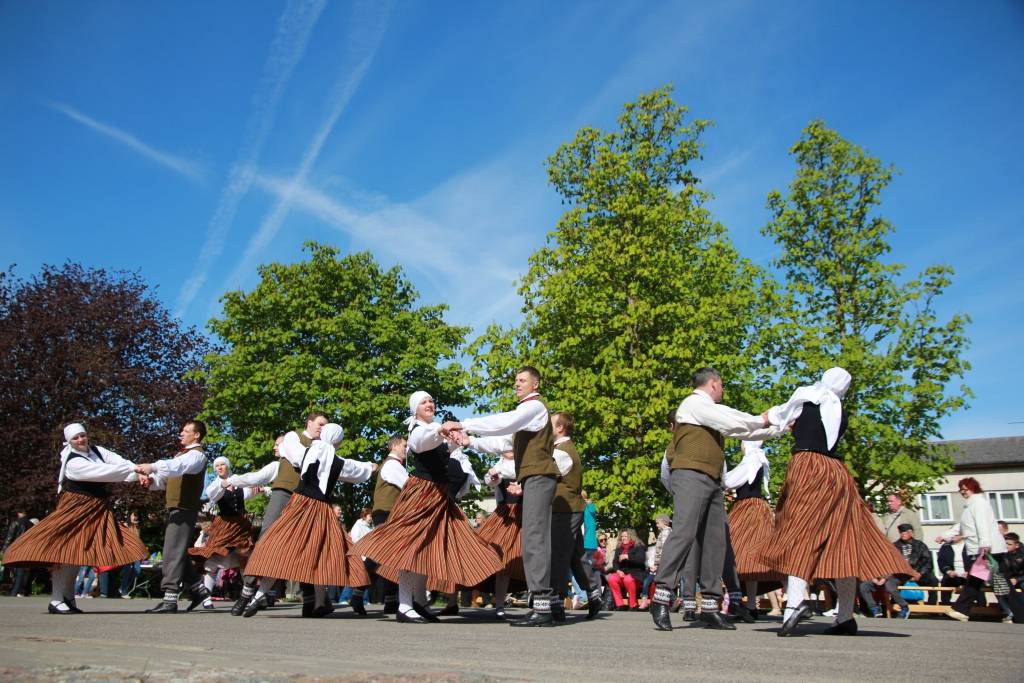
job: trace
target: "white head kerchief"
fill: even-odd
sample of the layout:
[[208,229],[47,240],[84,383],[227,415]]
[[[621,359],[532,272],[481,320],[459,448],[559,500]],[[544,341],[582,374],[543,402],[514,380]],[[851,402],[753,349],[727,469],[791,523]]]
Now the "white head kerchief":
[[314,441],[307,451],[300,466],[300,478],[310,462],[318,461],[318,485],[321,491],[327,493],[326,489],[330,474],[336,447],[340,444],[343,438],[343,428],[335,423],[327,423],[321,430],[319,440]]
[[842,401],[851,383],[851,376],[844,368],[832,367],[824,373],[821,380],[812,385],[798,388],[786,403],[769,409],[768,414],[770,423],[777,426],[787,425],[801,415],[803,403],[809,402],[819,405],[829,450],[833,448],[838,438],[842,412]]
[[63,428],[64,442],[64,446],[60,454],[61,460],[58,477],[58,492],[61,492],[61,483],[63,480],[68,457],[73,450],[86,455],[88,451],[80,451],[71,447],[70,440],[74,437],[87,431],[83,425],[79,423],[71,423]]
[[224,464],[227,468],[229,475],[232,470],[230,462],[227,457],[222,456],[218,456],[213,462],[213,466],[215,467],[219,464]]
[[416,412],[419,405],[423,400],[432,397],[427,391],[416,391],[410,395],[408,404],[409,406],[410,416],[404,421],[407,426],[411,428],[416,423]]
[[751,463],[751,467],[746,473],[747,484],[751,484],[756,477],[758,471],[763,468],[764,472],[762,480],[762,486],[766,493],[768,491],[770,475],[770,465],[762,446],[762,441],[740,441],[744,455],[744,461],[749,459]]

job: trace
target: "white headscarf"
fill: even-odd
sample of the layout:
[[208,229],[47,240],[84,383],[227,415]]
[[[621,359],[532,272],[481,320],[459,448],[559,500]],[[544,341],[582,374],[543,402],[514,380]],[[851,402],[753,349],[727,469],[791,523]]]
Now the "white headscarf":
[[63,481],[67,460],[72,451],[84,454],[88,451],[79,451],[71,447],[70,440],[80,434],[87,432],[86,428],[80,423],[71,423],[63,428],[64,442],[64,446],[60,454],[61,460],[58,477],[58,493],[62,489],[61,482]]
[[[307,451],[306,456],[316,460],[319,464],[318,473],[318,485],[321,491],[325,491],[330,474],[336,447],[340,444],[343,438],[343,428],[335,423],[327,423],[321,430],[319,440],[314,441]],[[302,469],[306,468],[307,464],[304,455],[304,460],[300,467],[300,478],[303,474]]]
[[799,417],[804,403],[809,402],[819,405],[826,436],[828,450],[832,449],[837,442],[842,413],[842,401],[851,383],[851,376],[844,368],[834,367],[824,372],[821,380],[812,385],[798,388],[786,403],[769,409],[768,414],[770,423],[777,426],[787,425]]
[[215,467],[219,464],[224,464],[227,468],[229,475],[232,470],[230,462],[225,456],[218,456],[213,462],[213,466]]
[[424,399],[433,398],[427,391],[416,391],[410,395],[408,403],[409,405],[410,416],[404,421],[407,426],[411,428],[416,423],[416,412],[419,405]]
[[328,443],[333,447],[337,447],[341,442],[343,438],[343,428],[339,425],[335,423],[329,423],[323,427],[320,433],[320,440]]

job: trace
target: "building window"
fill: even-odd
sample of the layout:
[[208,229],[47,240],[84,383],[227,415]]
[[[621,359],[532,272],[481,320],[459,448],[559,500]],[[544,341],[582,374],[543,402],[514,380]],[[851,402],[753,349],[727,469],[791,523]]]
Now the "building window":
[[1024,491],[989,491],[987,495],[997,518],[1009,522],[1017,522],[1024,521]]
[[921,518],[923,523],[953,523],[951,500],[949,493],[929,493],[920,495],[920,509]]

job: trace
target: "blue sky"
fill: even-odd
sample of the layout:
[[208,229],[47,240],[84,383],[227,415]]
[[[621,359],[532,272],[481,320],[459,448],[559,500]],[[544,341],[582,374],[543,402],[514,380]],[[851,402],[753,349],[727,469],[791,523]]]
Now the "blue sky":
[[883,212],[896,226],[892,256],[913,274],[932,263],[948,263],[957,273],[940,311],[971,314],[973,406],[943,423],[947,439],[1024,434],[1024,407],[1015,388],[1024,383],[1022,229],[1024,70],[1024,4],[1010,0],[971,4],[959,2],[575,2],[223,2],[141,3],[68,1],[0,3],[0,267],[16,263],[21,276],[69,259],[92,266],[138,270],[185,323],[204,326],[226,290],[254,287],[258,263],[298,260],[302,242],[311,238],[351,250],[370,249],[385,266],[401,263],[428,303],[448,302],[452,321],[482,329],[489,321],[513,322],[520,302],[512,285],[562,209],[545,176],[544,159],[583,125],[611,128],[624,102],[669,81],[693,116],[713,120],[698,173],[715,198],[710,207],[745,255],[767,266],[775,247],[760,235],[767,191],[786,188],[795,168],[787,150],[814,117],[901,170],[884,197]]

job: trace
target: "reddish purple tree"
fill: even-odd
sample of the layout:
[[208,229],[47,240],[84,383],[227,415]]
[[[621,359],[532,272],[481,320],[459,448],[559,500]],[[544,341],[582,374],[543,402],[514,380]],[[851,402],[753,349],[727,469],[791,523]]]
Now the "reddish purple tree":
[[[201,364],[211,345],[195,328],[182,329],[136,273],[110,272],[68,263],[60,267],[44,266],[39,274],[27,280],[17,279],[11,270],[0,272],[0,429],[5,436],[5,447],[0,450],[0,524],[8,522],[19,508],[41,518],[56,505],[56,481],[63,438],[62,426],[77,420],[86,425],[92,443],[105,446],[134,461],[150,461],[174,453],[181,424],[199,413],[204,397],[203,387],[187,375]],[[136,508],[151,525],[159,522],[153,515],[162,502],[160,497],[131,484],[115,487],[115,506],[123,513]]]

